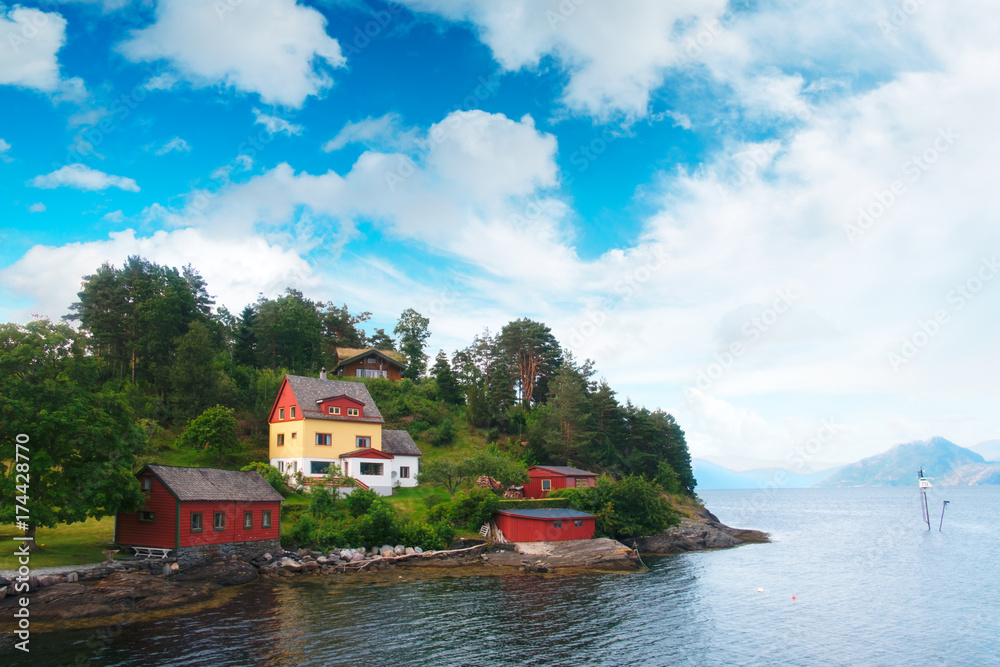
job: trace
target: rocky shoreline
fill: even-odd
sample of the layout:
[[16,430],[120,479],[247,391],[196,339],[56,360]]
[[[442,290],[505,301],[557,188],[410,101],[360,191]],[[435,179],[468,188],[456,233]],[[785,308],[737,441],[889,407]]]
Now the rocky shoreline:
[[[59,621],[170,609],[211,600],[219,590],[260,580],[266,581],[306,576],[323,577],[379,573],[386,570],[467,568],[483,574],[605,572],[610,571],[627,572],[645,568],[638,555],[664,555],[723,548],[769,541],[766,533],[727,527],[705,509],[695,519],[683,518],[679,526],[659,535],[634,539],[628,545],[606,538],[560,542],[493,544],[469,540],[448,551],[424,552],[418,549],[386,545],[371,550],[345,549],[329,552],[277,550],[247,562],[233,556],[182,569],[175,563],[158,559],[122,561],[85,570],[31,577],[31,617],[33,621]],[[0,614],[15,607],[23,593],[13,593],[13,583],[2,579],[0,589]]]
[[733,528],[721,523],[717,517],[702,506],[693,518],[683,517],[678,526],[672,527],[665,532],[657,535],[629,540],[629,545],[636,549],[643,555],[673,555],[690,552],[731,548],[745,544],[766,543],[770,542],[769,534],[757,530]]

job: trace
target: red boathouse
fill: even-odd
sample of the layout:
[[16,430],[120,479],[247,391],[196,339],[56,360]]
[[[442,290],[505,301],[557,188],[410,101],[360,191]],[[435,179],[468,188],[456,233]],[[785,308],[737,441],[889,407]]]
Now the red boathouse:
[[573,467],[557,466],[533,466],[528,469],[530,479],[528,484],[525,488],[525,498],[536,499],[545,498],[550,490],[566,488],[573,488],[592,487],[596,485],[597,474]]
[[506,540],[513,542],[563,541],[571,540],[592,539],[595,532],[595,516],[589,513],[568,509],[527,509],[523,510],[509,509],[498,510],[494,517],[494,521]]
[[154,465],[147,465],[136,474],[147,497],[143,509],[133,513],[119,513],[116,518],[115,541],[121,546],[172,550],[177,557],[208,547],[225,555],[258,555],[278,546],[281,496],[258,472]]

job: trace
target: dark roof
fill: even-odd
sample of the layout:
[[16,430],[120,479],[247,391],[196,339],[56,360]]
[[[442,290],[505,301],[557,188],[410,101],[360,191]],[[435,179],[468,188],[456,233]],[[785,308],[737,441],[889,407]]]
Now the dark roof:
[[550,508],[544,509],[499,509],[497,513],[509,516],[537,519],[565,519],[596,518],[595,515],[580,511],[570,509]]
[[529,474],[533,468],[541,469],[553,472],[559,475],[570,476],[590,476],[595,477],[599,476],[595,473],[572,467],[564,466],[534,466],[529,469]]
[[[380,423],[385,423],[373,399],[364,383],[339,380],[333,380],[290,375],[285,376],[294,395],[303,412],[303,417],[343,421],[356,421]],[[364,417],[349,417],[329,415],[315,409],[317,402],[327,398],[342,395],[361,402],[364,406]]]
[[284,498],[256,471],[236,471],[207,468],[179,467],[152,464],[143,468],[149,470],[181,501],[231,501],[254,502],[281,502]]
[[336,348],[338,360],[337,368],[346,364],[360,357],[373,353],[378,354],[392,363],[405,368],[407,359],[403,353],[392,350],[382,350],[370,347],[368,348]]
[[422,454],[415,444],[410,434],[404,430],[382,430],[382,451],[394,455],[421,456]]

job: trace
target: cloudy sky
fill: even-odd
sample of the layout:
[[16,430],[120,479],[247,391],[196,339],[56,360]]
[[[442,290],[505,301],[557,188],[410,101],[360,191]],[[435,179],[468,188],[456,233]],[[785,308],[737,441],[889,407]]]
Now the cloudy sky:
[[719,0],[402,0],[394,5],[364,0],[54,0],[0,6],[0,318],[64,315],[84,276],[106,260],[119,265],[132,253],[174,267],[190,263],[202,272],[218,302],[232,310],[293,285],[309,296],[375,312],[374,326],[390,326],[410,306],[431,318],[433,351],[465,346],[476,333],[522,316],[544,321],[578,358],[591,358],[623,399],[674,412],[695,455],[722,461],[802,459],[814,467],[857,459],[905,441],[939,435],[966,446],[1000,436],[1000,263],[997,202],[1000,93],[1000,16],[987,0],[880,0],[723,2]]

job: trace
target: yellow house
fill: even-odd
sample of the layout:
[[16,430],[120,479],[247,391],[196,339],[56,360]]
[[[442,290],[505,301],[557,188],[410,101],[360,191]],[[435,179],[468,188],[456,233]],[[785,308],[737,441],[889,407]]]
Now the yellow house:
[[342,472],[361,482],[361,486],[386,494],[391,493],[392,486],[414,486],[421,454],[407,431],[383,431],[384,421],[364,383],[325,379],[325,370],[319,378],[285,375],[269,417],[269,456],[271,464],[285,474],[301,473],[306,477],[320,477],[327,473],[331,464],[339,466]]

